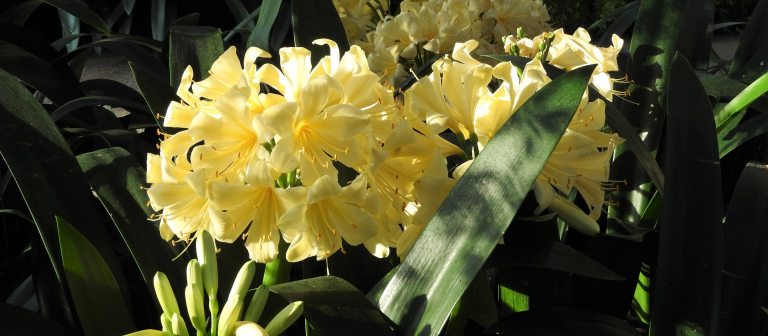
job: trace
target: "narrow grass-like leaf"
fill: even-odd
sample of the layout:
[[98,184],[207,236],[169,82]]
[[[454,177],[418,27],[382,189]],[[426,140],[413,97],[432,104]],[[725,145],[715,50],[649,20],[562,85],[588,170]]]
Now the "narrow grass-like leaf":
[[724,247],[723,274],[723,301],[720,310],[720,335],[758,335],[765,331],[764,327],[768,321],[768,317],[760,307],[768,305],[768,275],[765,271],[768,267],[768,230],[765,225],[768,215],[768,209],[764,206],[768,200],[768,167],[762,164],[750,163],[744,169],[738,181],[728,209],[723,235]]
[[332,0],[305,1],[299,0],[291,0],[292,19],[294,36],[294,45],[301,47],[305,47],[311,51],[313,63],[315,63],[323,56],[328,54],[328,46],[323,46],[313,45],[312,41],[321,38],[326,38],[334,41],[338,44],[339,50],[342,53],[348,50],[350,46],[340,19]]
[[0,55],[0,68],[13,75],[30,86],[39,91],[57,105],[63,104],[71,100],[82,96],[82,93],[77,90],[78,83],[74,76],[70,73],[61,73],[55,69],[47,62],[39,58],[35,55],[17,46],[4,41],[0,41],[0,50],[4,50]]
[[266,0],[263,1],[259,11],[259,15],[256,24],[249,37],[246,44],[246,47],[255,46],[263,50],[270,50],[269,39],[270,31],[274,23],[282,3],[282,0]]
[[15,78],[0,70],[0,153],[17,183],[57,274],[61,278],[61,262],[57,239],[55,214],[76,224],[76,228],[94,242],[109,263],[114,261],[109,243],[101,223],[100,215],[94,205],[91,192],[66,142],[43,108]]
[[684,324],[699,327],[707,334],[716,334],[720,287],[720,272],[722,265],[722,214],[721,177],[714,123],[708,97],[690,65],[681,55],[676,55],[672,65],[668,106],[665,165],[667,180],[660,226],[659,252],[651,319],[651,335],[673,335],[677,327]]
[[60,217],[56,217],[61,252],[66,281],[75,306],[80,323],[86,335],[117,335],[127,333],[135,329],[133,321],[114,276],[109,267],[95,247],[78,231]]
[[738,112],[746,108],[768,91],[768,73],[765,73],[760,77],[748,86],[740,93],[736,96],[723,108],[716,113],[715,120],[717,129],[721,129],[723,124],[724,124]]
[[41,0],[41,1],[49,4],[59,9],[67,12],[71,14],[87,24],[88,24],[105,34],[108,35],[110,34],[109,28],[101,17],[86,6],[83,2],[75,0]]
[[[632,102],[626,102],[622,105],[621,112],[639,134],[644,134],[643,141],[651,154],[655,155],[661,144],[665,114],[667,84],[670,65],[678,43],[678,38],[685,13],[686,0],[642,0],[630,43],[630,59],[627,73],[634,83],[628,87]],[[626,153],[629,143],[618,147],[615,153],[614,163],[611,168],[611,180],[628,181],[628,185],[611,194],[614,203],[609,208],[608,232],[612,231],[617,222],[637,223],[641,212],[646,207],[653,190],[643,166],[633,157]]]
[[244,32],[244,27],[248,28],[252,31],[254,26],[253,21],[260,13],[261,7],[259,6],[252,12],[242,20],[222,39],[226,42],[230,40],[238,32],[242,33]]
[[[186,262],[184,258],[171,262],[180,252],[162,239],[156,226],[148,220],[153,211],[148,207],[148,199],[146,191],[141,188],[145,183],[145,171],[128,152],[121,148],[115,147],[78,155],[77,159],[88,181],[120,233],[150,290],[154,288],[152,283],[155,272],[162,271],[170,278],[172,283],[183,283],[184,269]],[[183,293],[179,291],[177,295]]]
[[131,15],[134,7],[135,7],[136,0],[122,0],[122,5],[124,10],[126,14]]
[[185,68],[191,65],[194,71],[194,80],[200,80],[208,76],[208,72],[213,63],[224,51],[220,30],[212,27],[198,26],[180,26],[176,25],[171,27],[169,41],[169,59],[170,83],[173,87],[177,87],[182,74]]
[[[746,75],[756,72],[750,69],[749,63],[753,64],[761,49],[768,50],[765,45],[768,45],[768,34],[764,33],[768,30],[768,0],[759,0],[750,16],[749,22],[740,36],[738,46],[735,52],[729,71],[729,76],[735,79],[740,80],[744,79],[748,82],[754,80],[750,78]],[[763,63],[762,68],[765,69],[765,63],[768,63],[767,56],[763,50]],[[762,74],[765,70],[757,75]]]
[[391,322],[356,288],[341,278],[330,276],[319,277],[290,282],[270,287],[270,291],[291,302],[304,301],[304,316],[309,322],[319,335],[395,335]]
[[384,313],[399,325],[405,334],[438,335],[452,308],[467,288],[501,238],[572,117],[586,88],[587,80],[594,67],[587,66],[562,75],[544,87],[521,107],[505,124],[476,159],[445,200],[383,292],[378,303]]

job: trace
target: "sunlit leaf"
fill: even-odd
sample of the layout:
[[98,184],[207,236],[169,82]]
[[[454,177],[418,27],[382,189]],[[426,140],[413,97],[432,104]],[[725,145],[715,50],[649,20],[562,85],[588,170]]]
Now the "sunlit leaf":
[[66,281],[84,333],[89,335],[104,334],[117,335],[126,333],[135,329],[133,321],[114,276],[109,267],[95,247],[79,232],[60,217],[56,217],[60,247]]
[[405,334],[439,334],[452,308],[470,284],[510,223],[550,154],[572,117],[586,88],[587,79],[594,68],[589,66],[566,73],[544,87],[508,120],[459,181],[430,222],[382,294],[378,303],[384,313],[399,325]]

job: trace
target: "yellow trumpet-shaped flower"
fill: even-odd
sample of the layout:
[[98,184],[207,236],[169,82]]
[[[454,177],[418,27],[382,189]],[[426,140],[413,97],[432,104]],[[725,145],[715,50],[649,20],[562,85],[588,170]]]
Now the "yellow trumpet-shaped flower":
[[342,188],[330,175],[324,175],[309,187],[288,188],[288,190],[299,202],[281,217],[278,224],[282,232],[284,239],[290,243],[286,256],[287,260],[293,262],[303,260],[314,255],[319,260],[325,259],[342,248],[342,239],[352,245],[361,244],[376,235],[377,227],[376,221],[370,214],[359,208],[359,203],[364,199],[366,191],[366,183],[364,178],[359,177],[348,186]]
[[[218,180],[211,183],[211,201],[213,206],[220,211],[213,217],[210,232],[218,240],[226,242],[233,242],[248,227],[246,236],[245,245],[251,259],[263,263],[269,262],[277,258],[280,235],[277,224],[279,219],[290,205],[285,195],[286,190],[274,187],[276,175],[264,159],[256,159],[251,161],[241,181],[230,181]],[[259,156],[263,158],[269,156],[265,149],[261,147]]]

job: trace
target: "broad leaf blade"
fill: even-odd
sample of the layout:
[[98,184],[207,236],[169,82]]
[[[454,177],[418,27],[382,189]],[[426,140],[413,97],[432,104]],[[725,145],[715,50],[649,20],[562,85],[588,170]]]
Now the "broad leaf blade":
[[0,153],[17,183],[33,218],[57,274],[61,278],[61,262],[57,239],[55,215],[76,223],[76,228],[94,242],[108,262],[113,262],[111,248],[101,223],[100,216],[93,203],[92,194],[75,160],[64,139],[43,108],[15,78],[0,70]]
[[213,63],[224,51],[223,43],[220,30],[212,27],[198,26],[172,26],[170,30],[169,47],[169,55],[170,83],[173,87],[177,87],[182,74],[184,70],[188,66],[192,66],[194,73],[194,80],[200,80],[206,77]]
[[395,335],[390,321],[356,288],[341,278],[330,276],[323,276],[272,286],[270,290],[290,302],[304,301],[304,316],[309,322],[319,335]]
[[739,179],[729,206],[723,233],[724,249],[723,272],[723,300],[720,312],[720,335],[756,335],[761,334],[768,319],[760,307],[768,305],[768,275],[764,270],[768,269],[768,233],[765,223],[768,218],[768,208],[764,207],[768,199],[768,166],[751,163],[746,166]]
[[519,312],[511,315],[501,321],[491,329],[494,335],[536,335],[559,336],[589,336],[593,335],[610,336],[640,336],[641,334],[626,322],[613,316],[567,308],[555,308],[546,310]]
[[720,270],[722,263],[722,214],[721,177],[712,111],[704,89],[684,57],[677,55],[672,63],[668,107],[666,153],[666,183],[660,227],[659,253],[653,305],[651,313],[651,333],[660,335],[673,334],[678,326],[686,323],[698,326],[707,334],[715,333],[718,310],[720,287]]
[[76,309],[84,333],[88,335],[115,335],[127,333],[135,329],[133,321],[114,276],[102,257],[96,249],[83,235],[61,218],[56,217],[61,252],[66,281]]
[[566,73],[544,87],[508,120],[459,181],[425,229],[383,293],[378,303],[384,313],[399,325],[405,334],[438,334],[453,307],[474,278],[508,226],[572,117],[586,88],[587,80],[594,67],[588,66]]
[[88,181],[120,233],[150,291],[154,289],[152,283],[155,272],[161,271],[168,275],[172,283],[183,283],[185,260],[172,261],[180,252],[170,246],[168,242],[163,241],[156,226],[147,219],[153,212],[148,206],[148,199],[146,191],[142,189],[146,179],[144,170],[125,149],[114,147],[79,155],[77,159]]

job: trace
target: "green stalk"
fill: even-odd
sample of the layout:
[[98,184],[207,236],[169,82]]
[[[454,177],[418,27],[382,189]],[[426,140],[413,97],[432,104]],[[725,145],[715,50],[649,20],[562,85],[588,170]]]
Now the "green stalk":
[[278,258],[275,260],[266,264],[262,285],[271,286],[287,282],[290,278],[291,264],[286,259],[286,252],[289,245],[282,240],[281,239],[278,247],[279,251]]
[[218,326],[218,319],[219,307],[217,299],[215,294],[209,296],[209,308],[211,315],[211,336],[217,336]]

